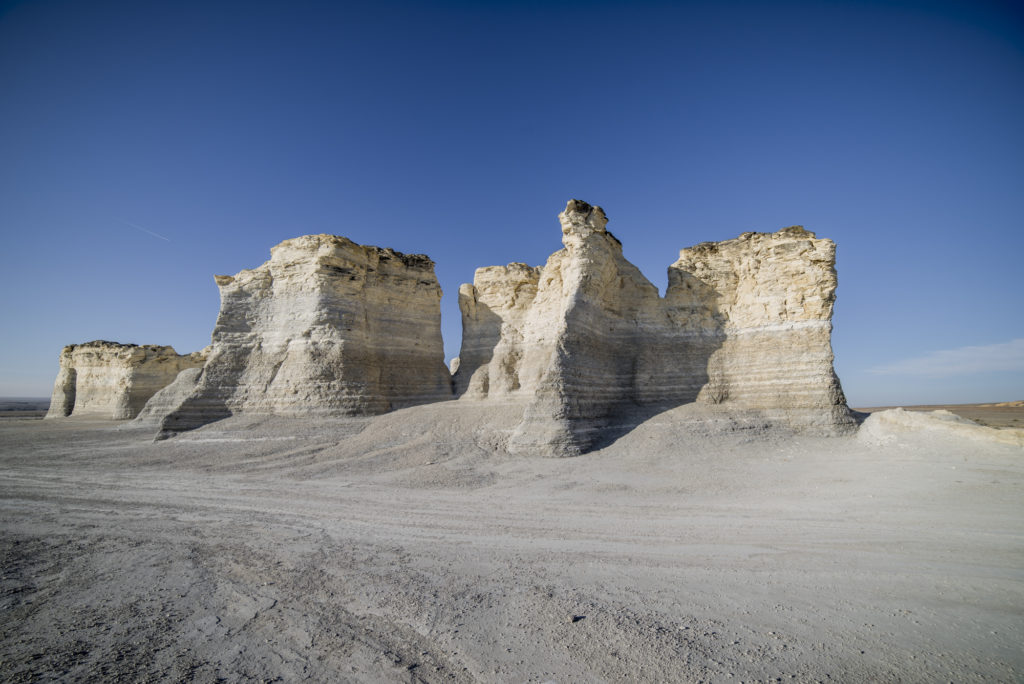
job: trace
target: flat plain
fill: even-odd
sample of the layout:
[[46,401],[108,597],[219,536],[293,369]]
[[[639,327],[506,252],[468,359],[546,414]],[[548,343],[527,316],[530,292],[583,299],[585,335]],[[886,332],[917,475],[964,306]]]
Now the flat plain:
[[509,420],[501,411],[450,401],[366,419],[302,420],[235,417],[156,444],[151,426],[78,419],[0,420],[0,678],[5,681],[94,680],[497,682],[684,681],[1016,681],[1024,669],[1024,453],[1019,447],[907,431],[881,444],[856,437],[810,437],[748,424],[714,422],[684,406],[654,417],[599,451],[570,459],[514,458],[487,440]]

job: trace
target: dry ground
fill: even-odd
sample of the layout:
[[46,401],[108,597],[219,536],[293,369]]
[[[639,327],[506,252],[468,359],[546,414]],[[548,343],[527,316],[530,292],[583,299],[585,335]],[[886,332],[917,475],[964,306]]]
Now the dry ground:
[[229,419],[167,442],[152,443],[152,428],[77,420],[0,420],[0,681],[298,681],[495,682],[694,681],[1020,681],[1024,665],[1024,451],[1012,447],[908,435],[883,450],[852,438],[810,438],[769,431],[755,424],[713,425],[680,409],[657,416],[598,453],[564,460],[516,459],[495,450],[474,426],[501,428],[507,417],[451,402],[363,420],[303,421]]

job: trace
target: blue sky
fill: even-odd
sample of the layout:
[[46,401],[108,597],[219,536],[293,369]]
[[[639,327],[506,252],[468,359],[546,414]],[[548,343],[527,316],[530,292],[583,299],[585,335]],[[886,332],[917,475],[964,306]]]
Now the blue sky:
[[448,358],[457,354],[461,331],[455,294],[477,267],[519,261],[540,264],[561,245],[556,215],[571,197],[602,205],[628,257],[661,289],[680,247],[798,224],[838,243],[839,286],[833,338],[837,370],[852,405],[1000,401],[1024,397],[1024,10],[1014,2],[278,2],[67,2],[42,0],[0,4],[0,227],[2,231],[0,397],[49,395],[62,345],[96,339],[172,345],[184,353],[207,345],[219,304],[212,276],[258,266],[281,239],[323,232],[433,257],[444,293],[443,328]]

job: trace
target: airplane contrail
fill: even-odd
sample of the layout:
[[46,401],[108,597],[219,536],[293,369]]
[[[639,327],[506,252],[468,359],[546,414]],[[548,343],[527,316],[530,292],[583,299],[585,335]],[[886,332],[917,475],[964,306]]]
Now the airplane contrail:
[[140,231],[165,241],[170,242],[170,239],[159,234],[144,228],[132,223],[120,219],[120,222],[130,227],[132,227]]

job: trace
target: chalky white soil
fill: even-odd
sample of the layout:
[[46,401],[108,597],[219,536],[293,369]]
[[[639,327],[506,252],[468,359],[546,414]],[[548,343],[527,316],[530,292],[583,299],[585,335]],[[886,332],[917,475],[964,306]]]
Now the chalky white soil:
[[501,412],[450,402],[368,419],[312,422],[233,418],[157,444],[151,427],[80,420],[0,420],[0,681],[334,681],[459,682],[1020,681],[1024,673],[1024,449],[913,431],[879,443],[853,437],[813,438],[768,431],[754,423],[718,424],[685,407],[652,418],[599,452],[572,459],[516,459],[494,449],[489,437],[509,419]]

